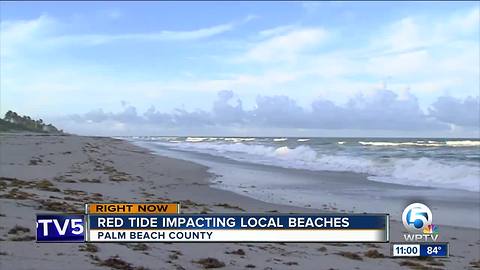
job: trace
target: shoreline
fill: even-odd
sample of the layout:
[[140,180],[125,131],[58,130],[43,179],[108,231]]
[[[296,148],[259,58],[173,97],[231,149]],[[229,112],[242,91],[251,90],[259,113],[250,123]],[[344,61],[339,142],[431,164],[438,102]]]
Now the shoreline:
[[470,214],[480,208],[479,197],[480,193],[462,190],[422,187],[374,181],[367,178],[368,175],[354,172],[322,171],[316,171],[292,168],[286,168],[262,164],[255,164],[207,154],[174,149],[152,143],[140,141],[130,141],[135,145],[148,149],[158,155],[194,162],[208,167],[210,172],[219,176],[212,181],[211,187],[234,192],[254,199],[270,203],[326,211],[332,211],[358,212],[391,213],[391,220],[399,221],[404,207],[413,202],[423,202],[434,210],[436,225],[480,229],[480,214]]
[[[58,245],[34,243],[31,237],[34,233],[34,214],[42,212],[69,212],[83,209],[83,202],[128,200],[133,201],[181,201],[183,213],[194,213],[209,212],[213,213],[272,212],[319,212],[317,209],[280,205],[261,201],[212,186],[210,179],[215,176],[209,173],[207,167],[195,163],[152,154],[148,150],[134,145],[126,141],[105,137],[57,136],[10,134],[1,134],[0,155],[2,184],[0,213],[2,222],[0,248],[0,268],[11,269],[81,269],[85,268],[96,269],[126,265],[125,269],[202,269],[206,266],[198,262],[204,258],[212,257],[226,264],[226,269],[243,269],[250,264],[260,269],[319,269],[319,262],[324,269],[334,268],[343,269],[407,269],[417,267],[436,267],[440,269],[468,268],[478,262],[479,230],[444,226],[440,228],[440,241],[449,241],[451,246],[451,258],[428,260],[406,259],[393,259],[385,257],[389,255],[389,244],[313,244],[231,243],[187,244],[183,243],[123,244],[64,244]],[[398,235],[392,235],[392,241],[399,241],[402,228],[398,222],[391,222],[391,232],[398,231]],[[14,230],[15,226],[28,229],[24,231]]]
[[444,139],[437,141],[426,141],[420,138],[412,141],[408,140],[383,139],[382,143],[373,139],[357,138],[346,140],[339,138],[311,138],[300,140],[263,138],[229,138],[207,137],[203,138],[189,137],[147,137],[125,137],[126,140],[164,147],[176,151],[181,151],[206,155],[210,158],[215,157],[224,158],[244,163],[259,164],[295,170],[303,170],[323,172],[349,172],[364,175],[371,181],[379,183],[396,184],[404,186],[412,186],[418,189],[427,188],[437,188],[453,190],[480,192],[478,184],[478,154],[475,147],[480,141],[451,141]]

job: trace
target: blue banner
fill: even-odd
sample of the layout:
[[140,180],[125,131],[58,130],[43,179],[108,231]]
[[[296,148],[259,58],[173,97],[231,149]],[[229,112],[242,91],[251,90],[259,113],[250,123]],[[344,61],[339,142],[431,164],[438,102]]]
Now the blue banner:
[[36,218],[36,224],[37,228],[36,237],[37,242],[84,242],[85,238],[85,222],[84,215],[79,214],[67,215],[60,215],[62,214],[53,215],[49,214],[43,215],[38,214]]
[[243,229],[344,229],[386,229],[387,225],[388,219],[386,214],[351,214],[345,215],[331,214],[333,215],[326,214],[316,215],[312,214],[306,215],[298,215],[294,214],[288,215],[277,215],[259,214],[255,215],[209,214],[184,214],[180,215],[103,215],[89,215],[89,228],[92,229],[230,229],[234,230]]
[[432,244],[434,243],[430,243],[426,244],[420,244],[420,256],[423,257],[447,257],[449,253],[448,248],[448,244],[446,243],[438,243]]

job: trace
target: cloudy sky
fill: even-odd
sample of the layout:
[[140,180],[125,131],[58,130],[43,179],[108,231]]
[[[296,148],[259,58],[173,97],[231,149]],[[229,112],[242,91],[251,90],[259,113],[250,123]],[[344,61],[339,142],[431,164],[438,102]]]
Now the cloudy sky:
[[480,11],[478,2],[318,2],[208,2],[140,2],[74,2],[70,3],[54,2],[1,2],[0,67],[1,113],[12,110],[50,121],[69,132],[100,135],[186,135],[293,136],[394,136],[479,137],[480,47]]

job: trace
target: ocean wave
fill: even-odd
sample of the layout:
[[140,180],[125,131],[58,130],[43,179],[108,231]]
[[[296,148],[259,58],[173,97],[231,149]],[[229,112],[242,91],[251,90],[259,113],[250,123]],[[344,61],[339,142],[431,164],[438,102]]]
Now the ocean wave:
[[369,142],[359,141],[358,143],[362,145],[366,145],[369,146],[367,145],[376,146],[394,146],[401,145],[400,143],[384,142]]
[[476,146],[480,146],[480,141],[462,140],[464,141],[446,141],[446,145],[456,147],[463,147]]
[[435,141],[428,140],[430,141],[402,142],[372,142],[358,141],[359,144],[366,146],[415,146],[438,147],[447,146],[454,147],[465,147],[480,146],[480,141],[472,141],[468,140],[462,141],[447,141],[443,142]]
[[276,142],[281,142],[286,141],[289,139],[285,138],[274,138],[273,141]]
[[407,158],[397,159],[392,163],[393,167],[388,169],[387,174],[368,177],[373,180],[391,183],[404,184],[416,186],[427,186],[439,188],[446,187],[480,192],[480,171],[478,165],[472,164],[448,164],[423,157],[424,158],[414,159]]
[[209,138],[197,137],[189,137],[185,139],[185,142],[202,142],[208,139]]
[[441,188],[451,188],[475,191],[480,191],[480,173],[478,164],[473,162],[446,162],[425,157],[419,158],[388,158],[324,154],[318,152],[306,145],[302,145],[295,148],[270,146],[255,144],[233,143],[219,143],[201,142],[173,144],[157,142],[160,144],[187,151],[192,151],[224,157],[243,162],[255,163],[280,167],[318,171],[346,171],[369,174],[369,180],[400,184]]
[[230,141],[235,143],[239,142],[250,141],[255,141],[255,138],[224,138],[224,141]]
[[310,141],[310,139],[297,139],[297,142],[305,142]]

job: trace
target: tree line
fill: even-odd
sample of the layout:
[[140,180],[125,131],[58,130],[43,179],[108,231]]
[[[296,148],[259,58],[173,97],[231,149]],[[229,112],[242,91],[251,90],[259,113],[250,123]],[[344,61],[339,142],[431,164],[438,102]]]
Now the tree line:
[[13,111],[9,110],[5,115],[3,119],[1,119],[0,124],[0,130],[4,131],[11,130],[23,130],[36,132],[55,133],[63,133],[63,131],[58,129],[54,126],[52,124],[48,124],[44,123],[42,119],[37,120],[33,119],[29,116],[22,116]]

